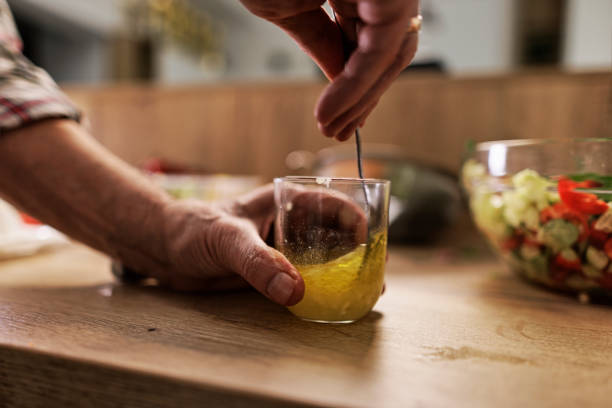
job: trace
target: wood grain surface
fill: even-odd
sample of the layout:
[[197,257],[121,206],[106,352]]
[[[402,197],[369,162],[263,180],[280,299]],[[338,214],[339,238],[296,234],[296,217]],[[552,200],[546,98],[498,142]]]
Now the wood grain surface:
[[[235,174],[257,174],[269,178],[283,176],[290,172],[284,162],[288,154],[296,150],[315,152],[338,144],[322,136],[316,126],[312,111],[324,85],[320,82],[204,85],[176,87],[158,87],[119,85],[105,88],[73,87],[66,90],[89,116],[93,133],[101,142],[130,163],[137,164],[152,156],[186,163],[215,172]],[[364,144],[390,144],[407,156],[452,170],[458,170],[468,140],[478,141],[523,138],[594,137],[612,137],[612,73],[573,74],[550,71],[531,72],[457,78],[443,75],[413,74],[402,76],[384,95],[362,132]]]
[[[12,274],[0,284],[0,407],[110,407],[273,406],[376,407],[555,407],[568,406],[609,407],[612,384],[612,310],[606,307],[581,305],[573,299],[534,288],[506,273],[502,265],[478,248],[442,245],[434,249],[392,249],[388,269],[388,290],[370,315],[353,325],[325,325],[303,322],[255,293],[197,294],[168,293],[152,287],[121,286],[111,281],[105,257],[78,246],[40,257],[0,264],[0,276]],[[38,285],[31,277],[37,273],[44,283]],[[21,283],[16,271],[22,270],[25,277]]]

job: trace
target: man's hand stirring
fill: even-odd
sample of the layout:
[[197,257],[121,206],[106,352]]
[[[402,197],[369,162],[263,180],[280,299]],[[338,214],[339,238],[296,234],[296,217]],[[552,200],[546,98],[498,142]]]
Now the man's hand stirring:
[[[277,25],[289,34],[314,60],[332,82],[322,94],[316,107],[315,114],[321,132],[329,137],[334,137],[341,141],[347,140],[373,110],[384,92],[413,59],[417,49],[418,39],[418,30],[414,30],[414,19],[419,13],[419,0],[329,0],[338,20],[338,26],[323,9],[324,0],[240,0],[252,13]],[[346,61],[343,35],[354,44],[354,50]]]

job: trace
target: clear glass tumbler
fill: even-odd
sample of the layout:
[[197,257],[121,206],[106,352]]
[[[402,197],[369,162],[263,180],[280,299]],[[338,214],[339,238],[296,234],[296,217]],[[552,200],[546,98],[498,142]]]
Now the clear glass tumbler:
[[277,209],[275,228],[275,245],[299,271],[305,282],[305,294],[302,301],[288,309],[295,315],[305,320],[330,323],[350,323],[362,318],[370,312],[380,296],[384,282],[384,272],[386,260],[390,182],[385,180],[329,178],[325,177],[287,177],[275,179],[275,197]]

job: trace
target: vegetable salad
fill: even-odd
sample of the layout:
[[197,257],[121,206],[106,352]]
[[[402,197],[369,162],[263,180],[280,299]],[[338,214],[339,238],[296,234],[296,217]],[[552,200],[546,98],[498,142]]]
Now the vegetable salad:
[[612,190],[612,177],[593,174],[570,175],[546,178],[529,168],[507,178],[497,178],[487,175],[485,167],[474,161],[468,161],[463,170],[463,180],[470,194],[470,205],[476,223],[495,247],[514,269],[529,279],[554,288],[581,291],[597,288],[612,290],[612,221],[611,196],[604,192]]

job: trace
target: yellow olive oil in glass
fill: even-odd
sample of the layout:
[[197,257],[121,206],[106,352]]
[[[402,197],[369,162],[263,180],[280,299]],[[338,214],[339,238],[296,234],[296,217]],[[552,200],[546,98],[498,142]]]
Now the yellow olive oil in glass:
[[[389,183],[385,181],[350,179],[333,179],[323,187],[317,185],[311,186],[309,178],[287,178],[275,180],[278,211],[275,235],[277,249],[284,254],[300,273],[305,283],[305,293],[303,299],[296,305],[288,308],[292,313],[305,320],[332,323],[351,323],[363,317],[373,308],[381,294],[384,282],[384,273],[386,261]],[[339,222],[338,218],[352,219],[342,211],[359,212],[363,218],[361,234],[351,229],[350,223]],[[300,196],[311,194],[314,204],[305,199],[293,200],[296,190]],[[349,200],[351,205],[338,204],[337,200]],[[363,188],[368,188],[368,204],[365,200]],[[298,201],[309,208],[301,211]],[[327,209],[344,208],[336,213]],[[292,216],[292,212],[299,212],[300,216]]]

